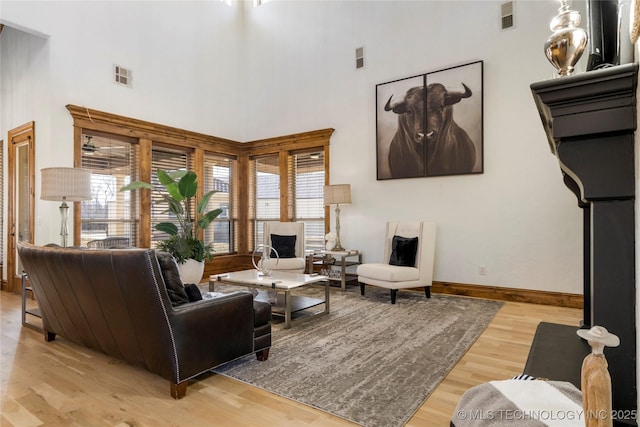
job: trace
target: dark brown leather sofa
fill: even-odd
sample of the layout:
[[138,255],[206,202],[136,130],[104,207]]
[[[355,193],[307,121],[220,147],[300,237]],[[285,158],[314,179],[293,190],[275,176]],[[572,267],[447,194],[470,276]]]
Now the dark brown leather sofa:
[[221,364],[254,352],[259,360],[266,360],[271,343],[271,307],[267,304],[255,302],[250,292],[238,292],[217,298],[207,299],[172,307],[154,249],[94,249],[42,247],[21,242],[17,245],[19,255],[41,310],[45,340],[52,341],[57,334],[68,340],[138,366],[169,380],[173,397],[179,399],[186,394],[188,380]]

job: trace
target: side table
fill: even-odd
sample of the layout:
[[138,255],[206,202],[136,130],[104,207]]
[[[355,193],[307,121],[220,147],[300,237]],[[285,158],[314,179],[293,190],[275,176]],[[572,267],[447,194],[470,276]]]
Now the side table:
[[[362,264],[362,253],[357,250],[333,251],[317,250],[308,255],[308,271],[313,274],[315,265],[320,265],[322,269],[330,270],[326,275],[329,281],[335,281],[340,282],[340,286],[342,290],[346,290],[347,276],[353,276],[356,274],[347,272],[347,267],[358,265]],[[333,267],[339,267],[339,270],[333,270]],[[331,271],[337,272],[336,275],[331,274]]]

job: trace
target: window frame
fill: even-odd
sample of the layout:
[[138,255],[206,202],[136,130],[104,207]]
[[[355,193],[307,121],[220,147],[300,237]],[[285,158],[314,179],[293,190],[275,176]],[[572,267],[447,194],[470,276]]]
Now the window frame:
[[[262,234],[263,224],[270,221],[299,222],[307,223],[320,221],[324,223],[322,235],[310,236],[305,226],[305,251],[309,252],[317,249],[321,249],[324,245],[324,235],[327,231],[326,227],[327,211],[323,208],[317,217],[303,216],[299,211],[298,181],[299,175],[297,167],[298,156],[310,155],[314,153],[319,153],[322,159],[321,164],[323,176],[318,198],[322,199],[322,188],[327,182],[326,176],[328,172],[324,160],[324,150],[313,147],[302,150],[291,150],[250,157],[251,167],[249,173],[251,179],[250,184],[254,189],[252,193],[252,200],[250,212],[252,247],[255,248],[263,242]],[[261,190],[257,187],[261,184],[258,179],[258,164],[262,159],[271,164],[272,173],[277,176],[277,188],[266,188]],[[260,215],[259,210],[263,204],[259,196],[266,191],[270,193],[280,195],[266,199],[272,200],[275,198],[279,199],[279,206],[269,215]],[[322,243],[313,243],[314,238]],[[264,168],[269,168],[268,163]],[[273,183],[267,184],[272,187]],[[282,191],[283,187],[287,191]]]
[[[92,213],[83,216],[83,209],[95,203],[93,198],[80,204],[80,244],[85,245],[91,241],[96,240],[99,236],[90,236],[90,232],[83,233],[83,225],[90,224],[104,224],[107,228],[104,238],[113,237],[127,238],[130,245],[136,243],[139,227],[137,194],[118,194],[119,186],[126,185],[128,181],[117,182],[119,177],[128,176],[130,180],[137,180],[137,168],[139,149],[136,139],[101,132],[87,131],[82,133],[82,143],[80,161],[80,167],[91,170],[92,182],[92,194],[93,196],[94,180],[100,180],[95,176],[112,177],[116,182],[113,191],[114,198],[122,198],[116,205],[119,217],[115,219],[97,217]],[[105,170],[113,169],[118,170],[122,165],[113,166],[109,163],[116,160],[117,156],[98,156],[96,152],[104,149],[100,143],[108,140],[109,144],[104,146],[111,149],[111,143],[115,140],[117,145],[122,144],[129,149],[126,157],[128,157],[127,171],[119,175],[112,172],[106,173],[99,173],[103,165]],[[86,144],[95,144],[94,149],[85,154],[84,150]],[[128,230],[123,233],[109,234],[110,229]],[[85,157],[89,164],[85,164]],[[108,151],[110,155],[114,151]],[[108,201],[104,205],[109,206]]]
[[[325,177],[327,173],[326,166],[324,159],[324,152],[316,149],[307,149],[305,150],[293,151],[289,153],[289,161],[290,187],[288,191],[291,196],[292,221],[301,222],[305,222],[305,251],[309,252],[324,249],[324,236],[328,231],[323,225],[323,232],[319,234],[311,232],[309,225],[313,223],[321,222],[325,222],[327,216],[323,201],[323,188],[327,181]],[[297,192],[304,182],[299,182],[299,178],[303,175],[312,172],[308,168],[318,167],[322,164],[322,173],[321,182],[317,180],[308,180],[305,192],[319,186],[316,190],[316,203],[320,203],[322,207],[318,216],[305,216],[303,211],[313,210],[313,202],[309,203],[303,202],[309,198],[299,197],[304,195]],[[319,157],[320,162],[314,162],[312,157],[316,153]],[[300,160],[300,156],[308,156],[310,160]],[[305,169],[300,170],[302,165]]]
[[[238,241],[236,230],[239,230],[237,215],[237,199],[239,194],[236,190],[238,180],[237,178],[238,164],[237,157],[231,156],[224,156],[211,151],[205,151],[203,158],[203,172],[202,177],[203,194],[216,189],[215,180],[221,178],[216,178],[215,163],[221,162],[228,164],[227,184],[228,188],[228,193],[220,191],[221,194],[228,194],[224,201],[220,201],[220,197],[217,197],[218,191],[212,196],[206,209],[207,211],[219,208],[223,209],[223,214],[219,215],[212,223],[208,229],[204,231],[205,237],[205,243],[208,243],[207,236],[212,233],[213,240],[214,256],[235,253]],[[227,240],[228,250],[223,252],[219,251],[225,242],[221,245],[216,242],[216,232],[215,228],[221,224],[225,224],[228,231],[228,237],[226,234],[222,237]],[[208,180],[206,168],[211,166],[213,175],[211,184]]]
[[[229,256],[246,256],[252,253],[253,244],[248,211],[251,203],[250,198],[254,191],[249,178],[251,157],[278,154],[281,171],[281,188],[289,188],[288,166],[287,162],[290,153],[302,150],[323,150],[325,165],[325,184],[330,183],[329,168],[329,140],[334,130],[330,128],[246,142],[240,142],[113,114],[81,106],[67,105],[67,109],[73,118],[74,134],[74,167],[81,167],[81,136],[84,131],[97,131],[136,139],[139,146],[137,176],[140,181],[151,182],[152,175],[151,156],[154,147],[159,145],[192,152],[193,169],[199,177],[204,175],[204,160],[205,152],[235,158],[237,162],[232,196],[235,207],[234,220],[236,224],[233,237],[235,249]],[[151,238],[151,207],[150,190],[142,189],[139,194],[139,220],[138,241],[135,246],[150,248]],[[290,208],[291,195],[286,191],[281,191],[280,198],[281,212],[280,221],[294,221]],[[74,244],[80,244],[81,224],[81,206],[77,202],[74,206],[74,217],[73,228]],[[329,209],[325,206],[325,232],[329,230]],[[204,194],[204,186],[200,185],[198,189],[198,199]],[[229,265],[238,266],[230,261],[225,262]],[[214,257],[214,262],[225,255]]]
[[[249,185],[252,189],[252,200],[250,214],[250,223],[251,231],[250,235],[252,238],[251,244],[252,250],[256,250],[257,246],[263,243],[263,237],[264,223],[269,222],[276,222],[281,220],[283,213],[281,188],[283,179],[279,152],[264,155],[254,156],[250,157],[251,167],[248,173],[249,177]],[[258,167],[258,162],[266,161],[262,164],[266,170],[271,165],[272,173],[276,179],[272,179],[271,181],[277,180],[277,184],[273,183],[268,183],[267,188],[259,189],[260,182],[259,177],[260,173],[269,173],[265,170],[261,172]],[[268,208],[259,200],[277,200],[277,204],[276,209],[272,208]],[[275,192],[276,196],[261,198],[260,193],[265,192],[272,194]],[[272,188],[274,184],[277,186]]]
[[[182,147],[178,148],[164,144],[156,144],[152,143],[150,164],[151,170],[156,170],[160,169],[170,172],[183,170],[185,171],[194,169],[194,157],[191,149]],[[159,181],[156,173],[152,173],[150,181],[149,181],[154,189],[149,196],[150,198],[150,208],[149,212],[150,218],[151,235],[150,239],[149,246],[153,248],[157,247],[159,241],[167,239],[170,236],[166,233],[155,229],[155,225],[162,222],[171,222],[178,226],[177,218],[171,213],[167,211],[167,204],[161,195],[168,193],[166,189]],[[195,203],[190,203],[190,212],[195,212]],[[156,156],[161,156],[168,157],[168,159],[156,159]]]

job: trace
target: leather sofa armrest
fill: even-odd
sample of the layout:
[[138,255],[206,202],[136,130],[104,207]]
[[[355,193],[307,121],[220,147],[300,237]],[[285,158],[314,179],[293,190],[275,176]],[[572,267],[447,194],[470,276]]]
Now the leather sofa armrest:
[[176,307],[168,311],[178,358],[184,360],[188,360],[187,367],[181,363],[181,374],[188,376],[194,375],[219,364],[252,352],[253,348],[254,311],[253,304],[253,294],[246,292],[239,292],[211,299],[202,300]]
[[237,318],[243,319],[247,316],[247,320],[251,325],[253,322],[253,295],[248,292],[235,292],[219,297],[195,301],[171,308],[169,315],[172,324],[174,328],[190,327],[193,332],[199,331],[210,331],[212,325],[210,321],[227,322]]
[[236,292],[233,292],[212,298],[206,298],[172,307],[173,313],[181,313],[201,309],[202,307],[214,305],[239,304],[237,303],[248,296],[253,302],[253,294],[246,291],[240,291]]

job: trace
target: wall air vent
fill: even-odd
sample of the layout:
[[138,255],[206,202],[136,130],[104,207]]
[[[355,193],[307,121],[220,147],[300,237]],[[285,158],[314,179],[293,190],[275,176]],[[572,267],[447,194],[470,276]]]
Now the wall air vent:
[[125,68],[118,65],[114,65],[114,82],[117,84],[122,85],[127,87],[131,87],[132,79],[132,75],[131,70]]
[[506,29],[514,27],[514,10],[513,1],[509,1],[501,4],[501,29]]
[[355,53],[356,65],[356,69],[359,69],[364,67],[364,47],[358,47],[360,48],[356,48]]

